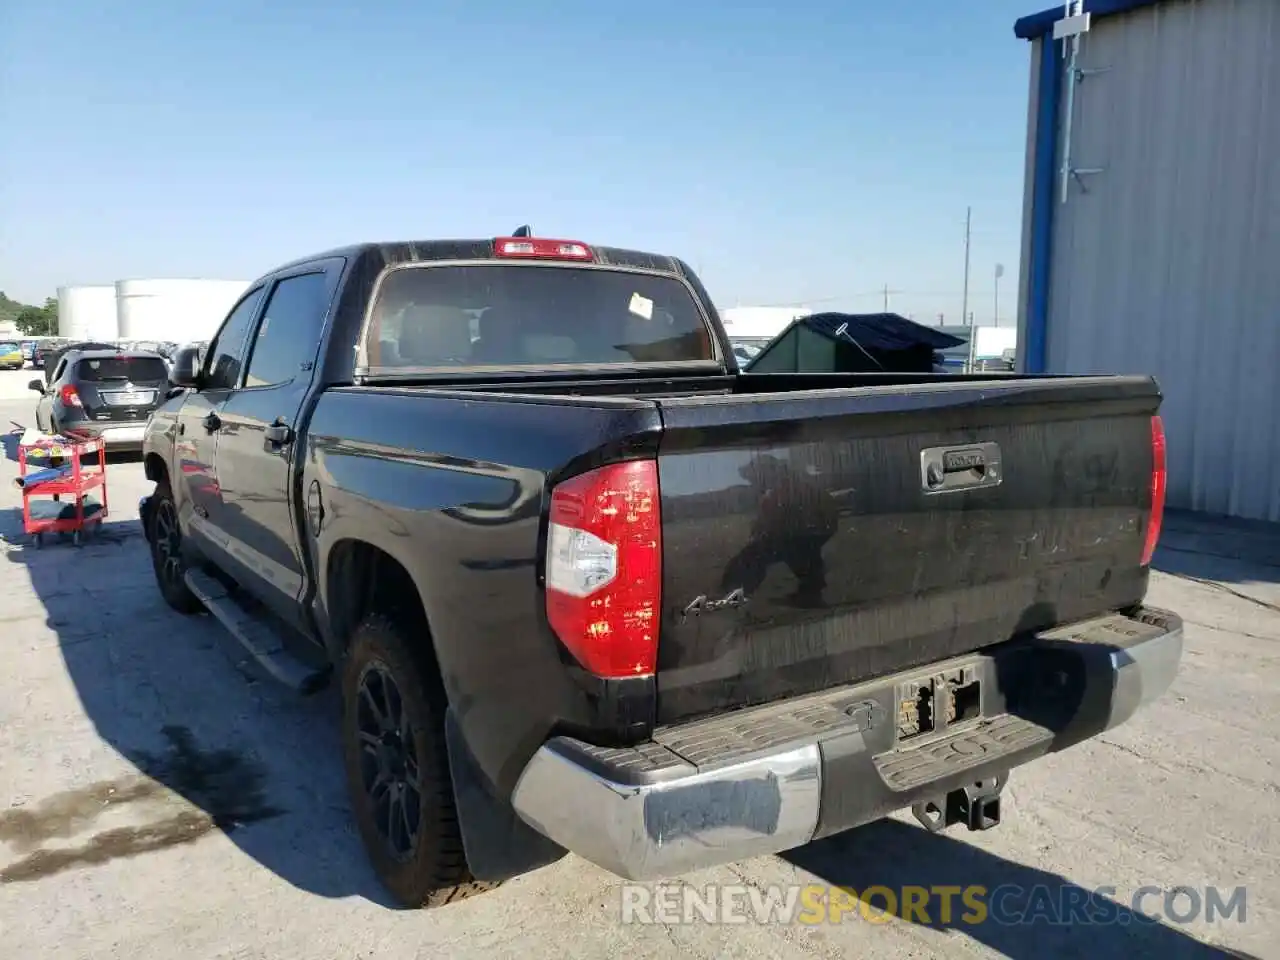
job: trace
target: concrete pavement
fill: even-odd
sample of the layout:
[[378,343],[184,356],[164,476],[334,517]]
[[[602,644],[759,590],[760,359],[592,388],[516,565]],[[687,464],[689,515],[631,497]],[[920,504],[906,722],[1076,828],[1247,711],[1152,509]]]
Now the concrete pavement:
[[[13,462],[0,456],[0,645],[7,667],[0,675],[0,934],[8,956],[46,960],[214,958],[607,957],[976,957],[1217,957],[1216,942],[1259,956],[1280,956],[1280,741],[1280,570],[1274,533],[1173,518],[1152,589],[1151,602],[1180,611],[1188,621],[1188,655],[1172,692],[1129,724],[1098,740],[1013,773],[1002,827],[989,833],[930,836],[901,816],[779,857],[767,857],[683,878],[689,884],[745,884],[749,889],[816,880],[849,886],[1013,884],[1069,898],[1100,886],[1114,887],[1115,923],[1070,926],[951,922],[868,922],[855,911],[839,925],[663,923],[622,925],[622,882],[575,858],[477,898],[431,913],[392,910],[375,882],[350,822],[338,754],[334,697],[296,700],[262,678],[214,622],[172,614],[156,593],[136,516],[136,500],[147,488],[139,464],[125,460],[110,466],[111,519],[96,542],[31,549],[22,536]],[[1143,924],[1127,909],[1131,894],[1142,885],[1248,887],[1246,921]],[[0,419],[30,422],[25,385],[37,372],[1,375]]]
[[[9,404],[16,403],[19,408],[28,397],[32,398],[32,406],[37,395],[26,388],[31,380],[43,377],[43,371],[28,367],[20,371],[7,370],[0,372],[0,404]],[[7,426],[8,417],[5,422]]]

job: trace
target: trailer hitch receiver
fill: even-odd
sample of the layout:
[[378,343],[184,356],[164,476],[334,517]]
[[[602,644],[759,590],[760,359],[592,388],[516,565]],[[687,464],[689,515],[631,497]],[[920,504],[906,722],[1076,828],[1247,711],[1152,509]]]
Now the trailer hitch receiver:
[[987,830],[998,825],[1001,819],[1001,793],[1009,775],[1005,773],[994,777],[972,782],[932,799],[920,802],[912,807],[913,816],[930,832],[938,832],[962,822],[971,831]]

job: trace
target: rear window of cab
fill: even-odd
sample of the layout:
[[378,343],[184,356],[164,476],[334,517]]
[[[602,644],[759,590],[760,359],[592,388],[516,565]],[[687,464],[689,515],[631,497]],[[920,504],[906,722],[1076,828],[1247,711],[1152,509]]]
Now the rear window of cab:
[[167,380],[168,370],[163,360],[158,357],[118,357],[111,357],[83,359],[78,362],[76,370],[76,378],[84,382],[126,381],[137,383],[158,383]]
[[365,366],[371,372],[412,369],[527,368],[715,362],[717,354],[708,323],[687,283],[674,276],[626,270],[562,265],[496,263],[446,266],[417,265],[394,268],[384,275],[376,292],[363,342]]

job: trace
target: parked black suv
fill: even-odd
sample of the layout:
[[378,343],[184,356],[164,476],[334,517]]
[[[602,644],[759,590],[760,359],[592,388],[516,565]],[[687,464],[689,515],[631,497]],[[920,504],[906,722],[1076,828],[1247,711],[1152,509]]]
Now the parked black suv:
[[37,429],[51,433],[84,438],[103,437],[109,449],[140,449],[148,417],[165,399],[170,386],[168,369],[162,357],[149,352],[92,350],[70,350],[60,356],[47,386],[37,378],[28,387],[41,394],[35,417]]

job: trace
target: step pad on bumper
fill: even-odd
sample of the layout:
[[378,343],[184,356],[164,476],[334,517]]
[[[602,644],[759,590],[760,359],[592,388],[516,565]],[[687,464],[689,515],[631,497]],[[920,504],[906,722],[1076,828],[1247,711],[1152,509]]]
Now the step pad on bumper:
[[629,782],[630,778],[661,779],[665,774],[697,768],[729,765],[775,749],[805,742],[817,742],[837,735],[857,732],[870,722],[865,712],[877,708],[864,697],[846,690],[828,691],[791,701],[740,710],[728,715],[656,731],[653,740],[634,747],[615,748],[576,743],[577,748],[622,781]]
[[859,720],[845,711],[858,700],[846,690],[836,694],[821,695],[799,702],[786,703],[736,712],[727,716],[687,726],[656,731],[653,739],[694,766],[703,767],[715,762],[722,763],[788,744],[819,739],[839,733],[856,731]]
[[890,790],[907,791],[991,761],[1050,741],[1053,736],[1051,731],[1026,719],[1007,715],[995,718],[975,728],[955,733],[935,742],[879,755],[873,759],[877,770]]

